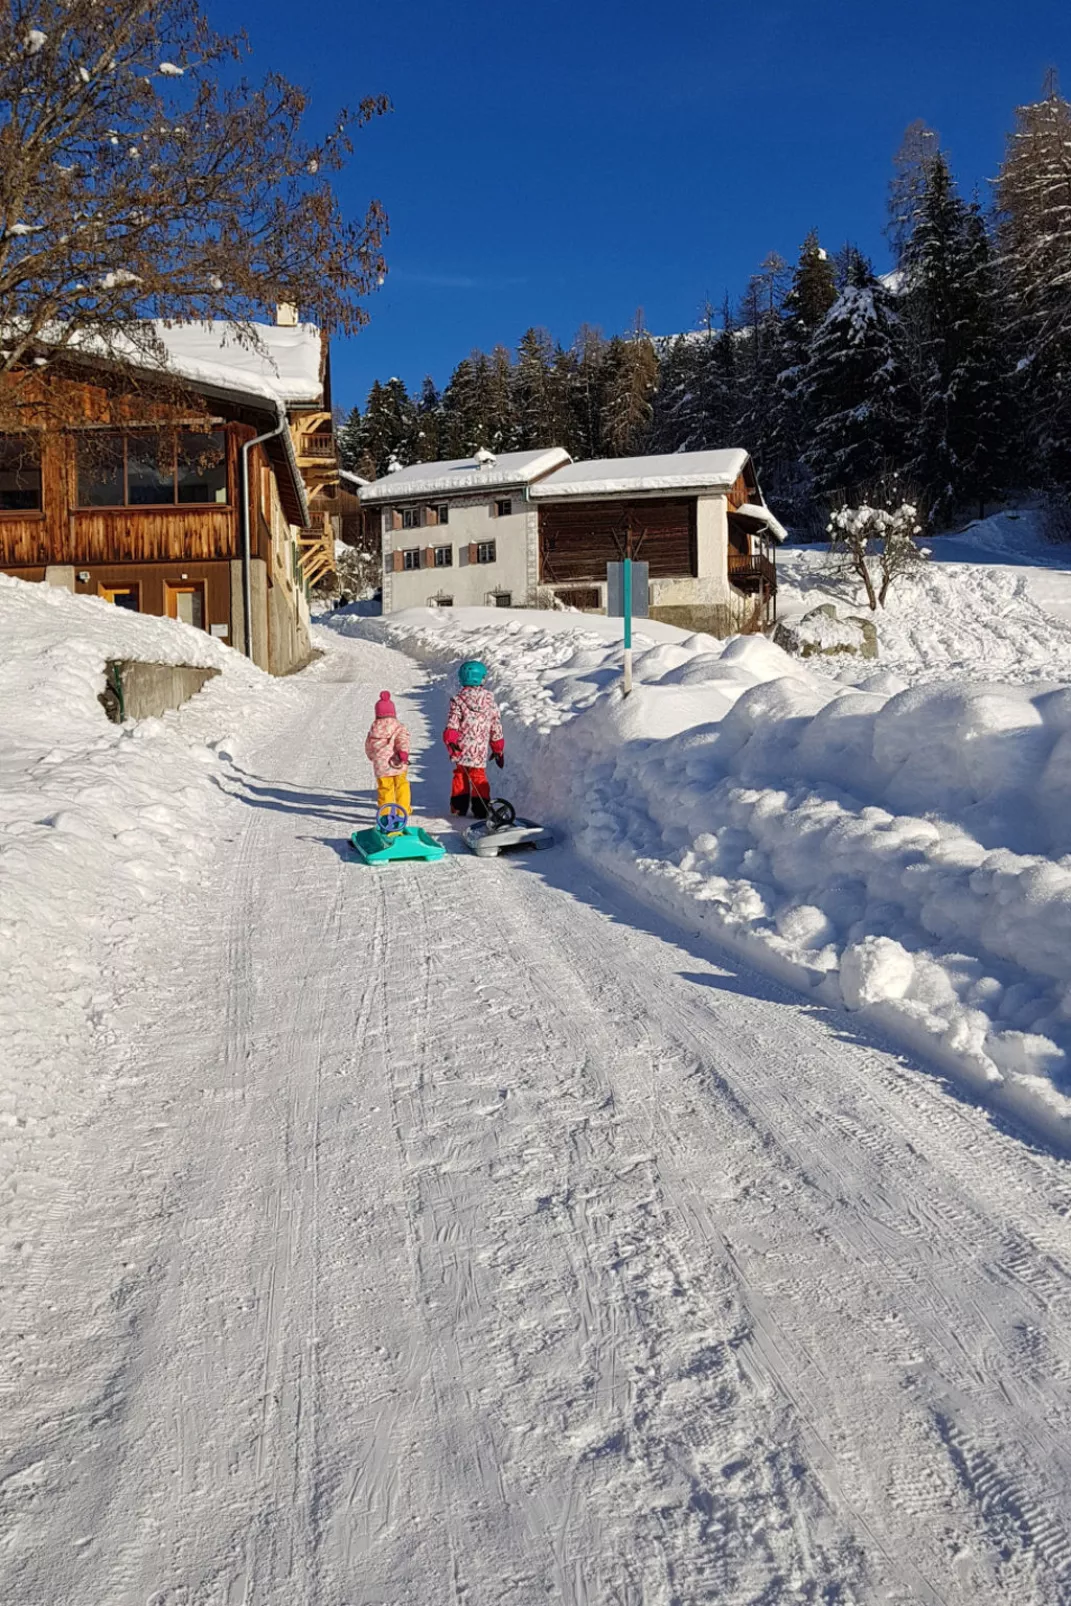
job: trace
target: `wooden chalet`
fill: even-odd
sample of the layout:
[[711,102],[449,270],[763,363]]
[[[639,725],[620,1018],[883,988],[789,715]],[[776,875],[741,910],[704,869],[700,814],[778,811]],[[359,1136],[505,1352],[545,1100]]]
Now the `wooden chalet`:
[[[288,381],[271,357],[242,346],[231,326],[209,325],[161,331],[169,354],[166,367],[65,357],[34,373],[10,376],[8,397],[18,394],[18,428],[0,436],[0,571],[28,581],[46,581],[138,611],[179,618],[226,640],[272,673],[286,673],[308,659],[308,550],[329,544],[333,564],[333,536],[312,529],[308,498],[288,420]],[[306,376],[300,400],[312,407],[320,396]],[[242,485],[248,483],[248,546]]]
[[775,619],[777,582],[774,550],[786,532],[765,506],[750,457],[741,449],[727,450],[574,463],[556,470],[531,487],[530,498],[538,509],[538,585],[555,592],[566,605],[596,611],[606,609],[606,566],[628,554],[649,565],[650,617],[719,636],[762,630]]

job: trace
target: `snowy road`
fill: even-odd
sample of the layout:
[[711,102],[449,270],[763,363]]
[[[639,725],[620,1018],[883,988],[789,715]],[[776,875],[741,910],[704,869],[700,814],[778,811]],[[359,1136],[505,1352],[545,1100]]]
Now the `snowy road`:
[[0,1598],[14,1606],[478,1606],[742,1606],[786,1602],[1071,1603],[1071,1174],[915,1069],[756,977],[734,971],[601,884],[566,850],[498,864],[455,852],[441,865],[363,870],[345,852],[371,692],[391,687],[420,751],[434,737],[442,695],[408,659],[350,640],[302,679],[302,712],[259,752],[228,815],[233,840],[200,888],[176,893],[165,924],[147,922],[127,989],[120,1078],[56,1209],[41,1327],[54,1332],[47,1365],[27,1366],[14,1390],[20,1434],[0,1484]]

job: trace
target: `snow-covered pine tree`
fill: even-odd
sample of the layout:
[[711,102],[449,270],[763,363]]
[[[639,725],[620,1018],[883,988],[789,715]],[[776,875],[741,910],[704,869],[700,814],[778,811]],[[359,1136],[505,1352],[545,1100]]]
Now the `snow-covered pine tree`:
[[769,488],[775,492],[782,516],[796,528],[817,535],[822,527],[813,520],[812,476],[802,460],[806,431],[801,389],[815,333],[836,299],[835,267],[813,229],[804,240],[782,308],[782,365],[776,378],[771,420],[771,453],[780,468]]
[[1017,109],[1016,121],[998,177],[999,259],[1007,290],[1013,356],[1017,359],[1018,390],[1034,471],[1043,484],[1071,486],[1071,106],[1059,93],[1052,73],[1043,100]]
[[481,445],[490,449],[489,360],[483,352],[476,350],[458,363],[443,394],[440,448],[447,459],[470,457]]
[[336,438],[339,461],[342,468],[357,473],[364,473],[359,465],[362,453],[361,414],[359,406],[354,406],[336,431]]
[[375,380],[368,396],[364,412],[355,435],[356,454],[356,471],[369,478],[380,477],[387,472],[391,461],[405,465],[413,461],[415,410],[402,380],[394,376],[385,385]]
[[514,367],[512,388],[514,432],[513,443],[515,449],[524,450],[554,444],[559,421],[554,368],[556,351],[547,330],[532,327],[527,330],[519,343]]
[[510,354],[505,345],[499,344],[493,348],[488,365],[486,384],[486,397],[487,415],[486,424],[487,446],[495,453],[508,451],[516,437],[516,422],[513,404],[513,372]]
[[803,459],[812,476],[816,494],[824,497],[839,494],[856,498],[881,477],[901,467],[904,461],[912,420],[896,313],[890,295],[877,280],[865,258],[853,248],[846,267],[846,283],[815,333],[799,390],[808,429]]
[[440,438],[442,422],[442,400],[430,374],[423,381],[420,398],[415,404],[414,425],[411,460],[415,463],[436,461],[440,456]]
[[993,273],[988,241],[981,216],[958,196],[945,156],[939,151],[928,164],[921,192],[917,195],[914,228],[901,245],[899,309],[905,336],[905,351],[919,411],[910,446],[909,480],[920,488],[930,515],[941,521],[966,506],[983,505],[1003,489],[1007,463],[1009,417],[1003,359],[996,333]]
[[659,374],[657,353],[644,325],[642,311],[637,311],[633,328],[627,337],[615,336],[610,342],[605,356],[600,414],[601,449],[605,455],[615,457],[632,455],[642,450],[652,420],[653,400],[657,387]]
[[788,288],[788,266],[779,254],[771,253],[750,281],[740,310],[744,333],[739,346],[741,412],[739,421],[741,440],[751,454],[765,486],[775,497],[782,483],[790,477],[792,450],[786,443],[787,430],[780,415],[780,376],[791,360],[786,344],[782,307]]

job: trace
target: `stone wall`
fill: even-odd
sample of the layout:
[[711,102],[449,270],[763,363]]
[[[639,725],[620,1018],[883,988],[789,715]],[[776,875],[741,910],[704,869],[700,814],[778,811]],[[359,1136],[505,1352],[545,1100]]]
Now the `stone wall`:
[[203,688],[206,683],[220,674],[219,669],[124,660],[110,660],[106,666],[107,678],[106,690],[100,694],[100,700],[109,719],[116,724],[128,719],[159,717],[164,713],[180,707]]

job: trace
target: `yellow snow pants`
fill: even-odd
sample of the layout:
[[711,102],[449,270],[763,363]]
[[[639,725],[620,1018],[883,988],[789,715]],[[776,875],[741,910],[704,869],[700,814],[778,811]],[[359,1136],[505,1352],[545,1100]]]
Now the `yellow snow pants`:
[[393,774],[377,778],[377,808],[381,809],[389,804],[396,804],[405,809],[407,813],[411,812],[411,791],[407,771],[403,769]]

